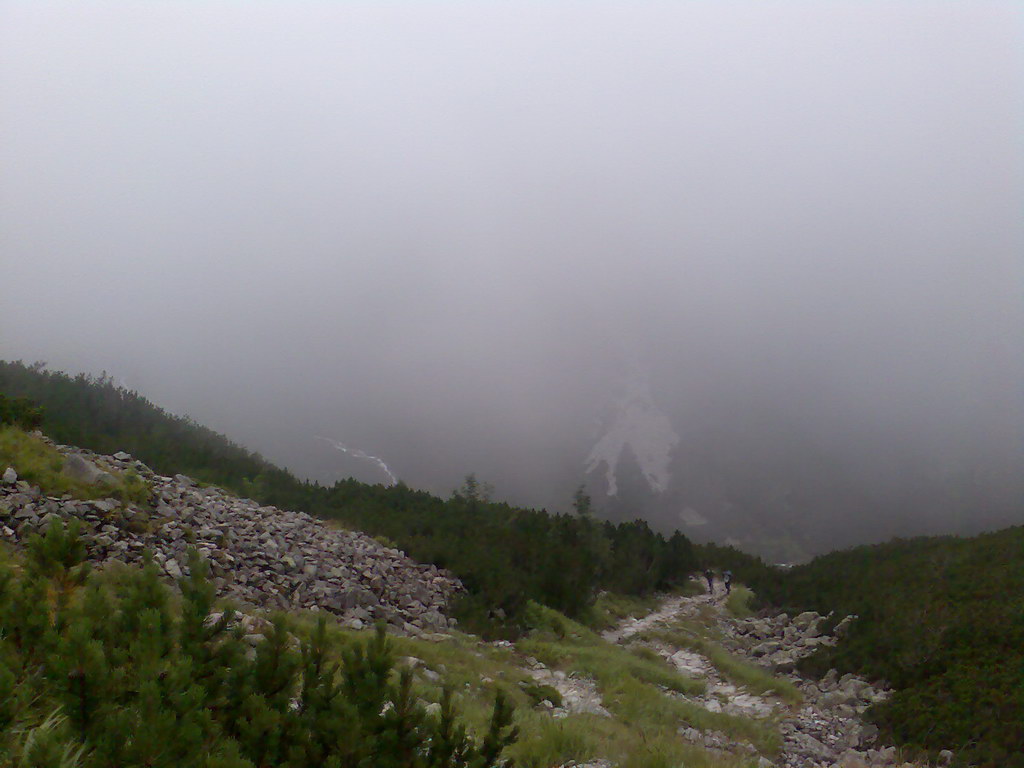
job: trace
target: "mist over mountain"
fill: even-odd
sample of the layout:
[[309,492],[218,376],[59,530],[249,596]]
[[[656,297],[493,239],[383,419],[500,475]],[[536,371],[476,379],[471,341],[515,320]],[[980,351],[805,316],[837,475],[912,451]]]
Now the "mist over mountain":
[[47,361],[53,369],[105,371],[174,412],[188,414],[309,479],[391,482],[381,465],[413,486],[447,495],[471,471],[513,503],[567,510],[575,487],[586,481],[601,513],[619,519],[642,515],[659,527],[788,557],[897,534],[973,531],[1024,520],[1023,361],[1024,173],[1018,3],[976,4],[807,5],[803,4],[480,7],[393,5],[126,6],[104,3],[5,5],[0,15],[0,358]]
[[[915,429],[909,412],[887,424],[879,420],[854,425],[830,419],[828,413],[788,412],[747,398],[734,400],[730,409],[725,398],[707,401],[715,410],[702,414],[661,408],[635,376],[609,418],[609,426],[590,457],[588,485],[603,513],[616,521],[640,515],[662,530],[681,530],[698,541],[727,542],[774,559],[798,559],[839,546],[928,533],[971,533],[1020,523],[1024,498],[1021,450],[1016,433],[991,424],[987,432],[953,414],[946,420],[933,415],[926,427]],[[779,397],[773,405],[782,407],[787,401]]]

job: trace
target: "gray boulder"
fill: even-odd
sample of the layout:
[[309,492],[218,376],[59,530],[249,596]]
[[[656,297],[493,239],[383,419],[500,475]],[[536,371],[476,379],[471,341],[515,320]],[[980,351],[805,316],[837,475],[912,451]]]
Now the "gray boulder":
[[802,630],[806,630],[814,623],[822,617],[815,612],[808,611],[800,614],[793,618],[792,621],[793,625]]
[[104,484],[113,484],[114,480],[113,476],[100,468],[77,453],[70,453],[65,458],[63,472],[71,478],[78,481],[93,485]]

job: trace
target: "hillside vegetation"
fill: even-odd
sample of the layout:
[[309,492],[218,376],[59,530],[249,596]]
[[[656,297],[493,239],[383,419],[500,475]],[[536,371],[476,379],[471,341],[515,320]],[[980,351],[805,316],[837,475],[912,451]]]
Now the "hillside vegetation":
[[25,563],[0,555],[0,763],[28,768],[84,768],[106,766],[229,768],[355,768],[366,765],[417,768],[488,768],[506,764],[499,756],[515,739],[511,710],[499,691],[481,737],[469,736],[454,707],[451,690],[443,691],[436,712],[429,712],[414,694],[412,669],[397,670],[393,644],[380,629],[374,636],[341,643],[323,620],[303,632],[283,615],[263,624],[262,633],[243,635],[243,624],[230,610],[214,612],[214,590],[197,555],[193,557],[190,577],[179,580],[180,594],[161,584],[155,566],[92,574],[84,562],[85,546],[58,521],[30,543]]
[[[0,362],[0,391],[11,398],[27,398],[43,408],[32,417],[52,439],[102,452],[127,451],[163,474],[182,473],[280,508],[301,510],[390,540],[417,560],[448,568],[460,577],[469,592],[457,611],[466,626],[482,632],[511,634],[521,631],[524,608],[530,599],[575,617],[582,616],[602,588],[630,594],[643,594],[681,584],[699,564],[701,551],[680,533],[666,538],[639,521],[611,525],[582,516],[558,515],[486,501],[473,477],[448,500],[399,484],[390,488],[343,479],[328,488],[301,480],[190,419],[170,415],[138,394],[116,386],[109,377],[71,376],[16,362]],[[752,560],[733,551],[731,555],[745,562]],[[502,628],[492,620],[506,618]]]
[[1024,603],[1024,526],[970,538],[940,537],[904,540],[832,553],[789,571],[783,578],[761,579],[758,588],[761,599],[794,612],[805,609],[858,615],[846,638],[836,648],[826,648],[803,663],[804,671],[821,675],[830,668],[888,681],[896,690],[892,698],[868,712],[884,733],[896,742],[933,751],[945,748],[956,750],[965,764],[1003,768],[1024,766]]
[[[458,611],[465,627],[491,635],[523,635],[537,615],[533,602],[574,618],[606,623],[629,606],[593,605],[598,593],[606,589],[636,597],[683,584],[688,574],[707,564],[731,571],[757,593],[752,608],[778,607],[794,614],[806,610],[860,617],[837,648],[826,648],[801,664],[806,672],[823,675],[830,668],[888,682],[896,691],[891,699],[868,710],[886,739],[935,754],[940,748],[957,750],[959,763],[1003,768],[1024,766],[1024,599],[1024,527],[966,539],[949,537],[904,540],[832,553],[784,573],[726,546],[694,546],[683,536],[662,537],[640,522],[611,525],[580,516],[555,515],[488,502],[471,481],[447,500],[400,485],[389,488],[345,480],[328,487],[307,483],[192,421],[167,414],[141,396],[114,386],[110,379],[46,372],[39,367],[0,361],[0,414],[5,422],[41,427],[55,439],[105,452],[127,450],[166,475],[181,472],[280,507],[302,510],[393,541],[416,559],[450,568],[470,590]],[[727,674],[747,673],[724,656],[716,661]],[[742,590],[730,607],[741,614],[750,610]],[[573,651],[579,665],[594,652],[584,643]],[[536,648],[554,659],[564,643]]]

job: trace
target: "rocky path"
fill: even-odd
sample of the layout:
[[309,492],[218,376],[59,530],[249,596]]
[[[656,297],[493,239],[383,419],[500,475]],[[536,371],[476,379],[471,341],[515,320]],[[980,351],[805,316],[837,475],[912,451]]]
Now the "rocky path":
[[[851,674],[840,677],[832,671],[820,681],[807,680],[793,673],[796,660],[836,641],[836,637],[824,635],[819,628],[825,617],[811,612],[791,618],[784,614],[764,618],[736,619],[724,609],[724,587],[716,582],[716,593],[689,597],[671,596],[647,616],[627,619],[602,635],[609,643],[641,642],[657,651],[684,675],[705,680],[708,688],[702,696],[687,696],[687,700],[711,711],[777,722],[783,742],[781,753],[773,762],[761,757],[759,765],[781,768],[871,768],[889,766],[916,768],[918,764],[900,761],[896,748],[876,745],[877,730],[860,717],[872,703],[883,700],[888,693]],[[757,695],[723,676],[708,657],[693,649],[676,647],[662,639],[636,638],[649,630],[667,629],[685,619],[699,620],[722,637],[720,644],[735,656],[796,685],[802,696],[802,703],[792,705],[773,693]],[[752,746],[729,739],[725,734],[688,727],[680,728],[681,737],[708,748],[736,754],[751,754]],[[836,629],[840,633],[849,621],[845,620]]]
[[608,642],[615,643],[621,643],[637,634],[674,619],[678,618],[685,613],[692,612],[694,606],[699,602],[700,598],[677,596],[666,599],[659,608],[644,617],[627,617],[616,627],[602,633],[602,638]]

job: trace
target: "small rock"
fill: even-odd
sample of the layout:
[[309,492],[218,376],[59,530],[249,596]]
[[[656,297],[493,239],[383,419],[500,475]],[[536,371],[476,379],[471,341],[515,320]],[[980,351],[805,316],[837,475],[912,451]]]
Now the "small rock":
[[18,480],[18,476],[16,470],[12,467],[7,467],[4,472],[2,476],[2,481],[4,484],[13,485]]

